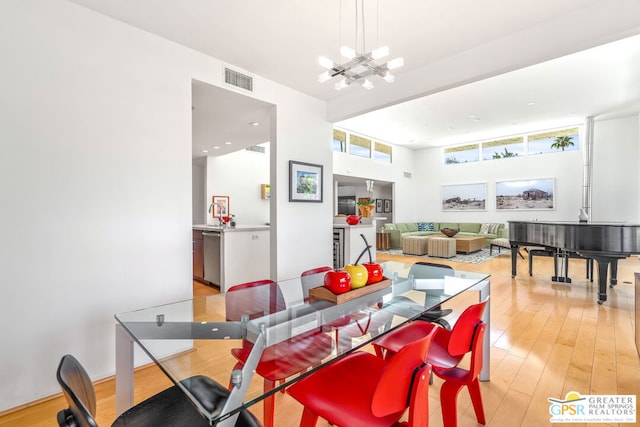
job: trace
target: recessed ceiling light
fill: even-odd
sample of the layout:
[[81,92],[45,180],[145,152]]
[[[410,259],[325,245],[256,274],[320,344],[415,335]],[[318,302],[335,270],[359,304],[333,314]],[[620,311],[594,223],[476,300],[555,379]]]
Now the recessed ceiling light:
[[224,144],[226,145],[230,145],[233,144],[229,141],[225,141]]
[[213,149],[218,149],[221,147],[217,146],[214,146]]
[[259,122],[250,122],[249,125],[254,126],[259,126]]
[[203,153],[208,153],[208,150],[204,149],[200,151]]
[[531,101],[527,103],[528,106],[532,106],[536,104],[534,101]]

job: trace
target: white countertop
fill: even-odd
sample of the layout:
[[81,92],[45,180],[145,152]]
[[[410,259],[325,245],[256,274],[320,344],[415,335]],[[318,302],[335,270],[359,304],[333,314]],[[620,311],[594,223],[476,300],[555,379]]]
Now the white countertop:
[[230,232],[239,232],[254,231],[269,230],[271,226],[267,225],[246,225],[242,224],[235,227],[222,227],[217,225],[197,224],[191,227],[196,230],[207,231],[220,231],[225,233]]
[[334,223],[333,226],[333,228],[369,228],[373,227],[373,224],[364,224],[350,225],[346,223],[341,224],[339,223]]

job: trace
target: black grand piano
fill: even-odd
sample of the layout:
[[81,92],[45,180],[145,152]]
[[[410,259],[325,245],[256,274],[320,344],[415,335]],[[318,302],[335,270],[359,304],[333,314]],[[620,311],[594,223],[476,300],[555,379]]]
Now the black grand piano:
[[541,246],[567,252],[572,252],[589,259],[595,259],[598,265],[598,282],[599,290],[598,303],[601,304],[607,300],[607,278],[610,264],[612,268],[612,275],[611,286],[615,285],[616,279],[617,261],[628,257],[633,254],[640,254],[640,225],[634,225],[618,223],[599,223],[524,221],[509,221],[509,238],[511,246],[512,268],[512,276],[516,277],[517,271],[516,266],[519,246]]

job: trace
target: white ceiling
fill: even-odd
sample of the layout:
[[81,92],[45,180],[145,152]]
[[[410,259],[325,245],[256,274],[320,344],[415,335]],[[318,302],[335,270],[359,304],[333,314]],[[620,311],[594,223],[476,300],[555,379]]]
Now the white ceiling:
[[192,157],[197,158],[207,156],[220,156],[254,145],[262,144],[270,140],[270,112],[272,105],[253,98],[201,82],[192,81],[192,130],[193,148]]
[[385,108],[336,123],[338,126],[389,142],[414,148],[449,145],[581,123],[589,116],[602,118],[640,112],[640,35],[462,86]]
[[[381,45],[389,45],[392,57],[403,56],[406,64],[396,73],[396,82],[387,89],[385,81],[375,81],[377,87],[362,97],[386,96],[378,105],[388,107],[337,123],[342,127],[389,142],[414,148],[448,144],[516,133],[528,128],[554,127],[560,120],[579,121],[586,117],[640,111],[640,38],[623,39],[640,33],[640,3],[636,0],[536,0],[439,1],[431,0],[365,0],[366,51]],[[316,61],[322,54],[338,62],[340,44],[354,45],[354,0],[310,1],[288,0],[249,0],[232,2],[219,0],[71,0],[76,3],[209,55],[243,69],[334,104],[362,95],[363,87],[350,87],[340,92],[333,90],[333,82],[319,83],[316,77],[323,71]],[[203,149],[234,138],[238,147],[264,142],[266,125],[246,129],[252,115],[264,114],[271,106],[243,96],[237,112],[229,107],[238,94],[232,94],[225,109],[206,112],[204,104],[194,106],[194,157]],[[479,71],[467,80],[473,83],[451,89],[445,87],[429,89],[430,95],[396,105],[387,95],[395,86],[398,99],[408,99],[406,88],[414,87],[423,94],[422,69],[492,47],[491,56],[483,55],[482,62],[494,60],[505,71],[482,75],[480,60],[468,63],[472,75],[476,64]],[[197,129],[196,114],[213,114],[219,123],[238,123],[234,129],[210,125],[207,131]],[[525,68],[521,67],[616,40],[622,41],[605,46]],[[197,90],[221,91],[209,85],[194,86],[194,105],[198,99]],[[244,130],[258,134],[244,137]],[[505,65],[505,61],[513,57],[512,63]]]

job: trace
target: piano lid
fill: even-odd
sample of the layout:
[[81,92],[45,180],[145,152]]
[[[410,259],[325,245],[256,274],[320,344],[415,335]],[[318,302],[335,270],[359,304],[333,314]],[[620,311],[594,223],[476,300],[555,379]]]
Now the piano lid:
[[577,252],[587,252],[626,256],[640,253],[640,225],[620,222],[591,222],[583,223],[577,222],[509,221],[509,241],[521,245],[533,245],[559,248]]

